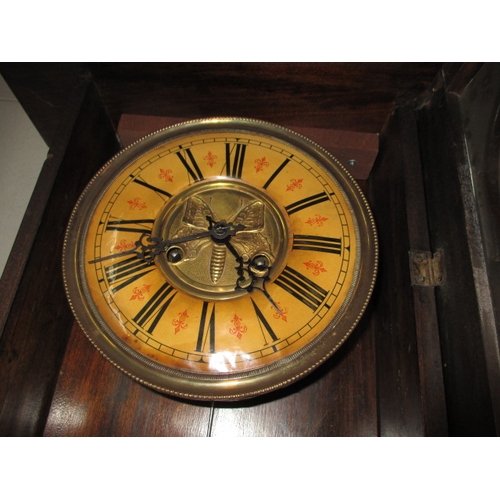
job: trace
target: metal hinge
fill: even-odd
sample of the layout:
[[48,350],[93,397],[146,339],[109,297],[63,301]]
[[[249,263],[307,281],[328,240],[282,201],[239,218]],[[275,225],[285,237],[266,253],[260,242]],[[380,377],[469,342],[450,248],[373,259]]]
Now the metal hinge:
[[438,251],[433,254],[429,251],[425,251],[411,250],[409,254],[411,281],[412,286],[438,286],[442,285],[444,279],[442,261],[442,252]]

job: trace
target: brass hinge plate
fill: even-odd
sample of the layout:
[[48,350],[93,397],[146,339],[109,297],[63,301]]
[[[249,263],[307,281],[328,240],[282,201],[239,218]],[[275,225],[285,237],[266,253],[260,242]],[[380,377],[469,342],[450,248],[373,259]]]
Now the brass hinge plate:
[[412,286],[439,286],[443,284],[444,276],[443,277],[442,252],[438,251],[433,254],[429,251],[425,251],[411,250],[409,254],[410,262],[410,266],[411,282]]

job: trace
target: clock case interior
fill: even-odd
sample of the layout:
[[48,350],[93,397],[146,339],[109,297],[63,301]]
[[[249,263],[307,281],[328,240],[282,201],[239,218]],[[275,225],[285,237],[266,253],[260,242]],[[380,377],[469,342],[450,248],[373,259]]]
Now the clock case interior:
[[[498,111],[500,80],[498,64],[491,63],[345,64],[151,65],[119,64],[62,65],[1,64],[0,72],[51,148],[1,281],[0,394],[0,434],[5,435],[213,435],[443,436],[498,435],[500,427],[498,328],[499,295],[497,238],[498,192]],[[370,138],[377,137],[378,154],[367,177],[357,176],[375,215],[380,243],[380,268],[373,298],[361,322],[339,352],[314,373],[289,388],[245,404],[194,404],[167,397],[143,387],[106,362],[82,335],[66,302],[61,273],[61,243],[71,210],[87,182],[133,133],[143,136],[149,121],[197,118],[220,115],[249,116],[291,127],[316,131],[328,138],[336,130],[362,135],[366,141],[334,143],[344,164],[371,155]]]

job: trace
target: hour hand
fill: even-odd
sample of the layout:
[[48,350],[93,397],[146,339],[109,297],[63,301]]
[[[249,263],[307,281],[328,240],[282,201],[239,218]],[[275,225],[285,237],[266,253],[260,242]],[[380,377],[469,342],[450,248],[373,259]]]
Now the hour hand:
[[[238,277],[236,285],[236,289],[244,289],[250,293],[256,290],[261,291],[276,311],[281,315],[282,311],[266,289],[266,284],[269,279],[271,268],[268,257],[264,255],[255,255],[249,262],[245,263],[241,257],[237,258],[239,265],[237,269],[238,273]],[[244,276],[248,273],[248,278]]]
[[134,255],[144,262],[151,263],[157,255],[164,251],[167,251],[170,247],[194,240],[211,237],[215,240],[225,240],[229,238],[246,227],[241,224],[234,225],[223,222],[216,223],[209,219],[210,226],[208,230],[190,234],[169,240],[163,240],[160,238],[151,236],[147,233],[142,233],[139,239],[135,243],[135,247],[132,249],[92,260],[87,263],[91,264],[104,261],[129,255]]

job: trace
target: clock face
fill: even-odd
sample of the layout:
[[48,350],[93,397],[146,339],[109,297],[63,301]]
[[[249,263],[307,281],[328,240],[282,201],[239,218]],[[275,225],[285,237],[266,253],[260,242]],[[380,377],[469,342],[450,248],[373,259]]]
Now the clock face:
[[376,270],[376,237],[371,215],[359,188],[339,163],[316,144],[290,131],[259,121],[226,118],[190,122],[155,133],[120,153],[103,167],[86,189],[75,208],[67,233],[64,252],[65,283],[71,306],[84,331],[100,351],[119,368],[146,385],[177,396],[199,399],[236,399],[254,396],[287,385],[317,367],[341,345],[357,323],[371,294]]

